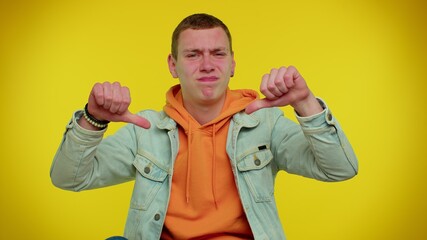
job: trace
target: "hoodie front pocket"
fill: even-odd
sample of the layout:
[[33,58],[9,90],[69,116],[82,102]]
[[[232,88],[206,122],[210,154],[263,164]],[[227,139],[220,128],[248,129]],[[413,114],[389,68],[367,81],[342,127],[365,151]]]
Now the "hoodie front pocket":
[[138,154],[135,159],[133,163],[137,171],[135,178],[135,183],[130,207],[135,209],[146,210],[150,205],[153,200],[158,193],[164,183],[166,178],[169,173],[155,164],[156,161],[150,159],[144,156]]
[[237,163],[237,167],[244,179],[253,197],[256,202],[262,202],[271,201],[274,193],[274,181],[270,163],[273,157],[272,152],[268,149],[263,149],[248,155],[243,158]]

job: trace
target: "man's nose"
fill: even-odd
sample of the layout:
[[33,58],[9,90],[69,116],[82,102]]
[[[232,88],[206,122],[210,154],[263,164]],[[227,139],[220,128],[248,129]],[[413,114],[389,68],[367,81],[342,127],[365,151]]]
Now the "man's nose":
[[214,66],[212,61],[210,57],[211,56],[203,56],[200,68],[200,70],[206,72],[210,72],[214,70]]

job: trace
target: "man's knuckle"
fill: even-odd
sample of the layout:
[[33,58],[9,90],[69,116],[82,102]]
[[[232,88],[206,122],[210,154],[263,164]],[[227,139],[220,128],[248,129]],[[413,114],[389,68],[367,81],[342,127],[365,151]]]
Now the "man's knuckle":
[[129,98],[125,98],[124,100],[123,98],[123,104],[128,105],[132,102],[131,101]]
[[116,105],[120,105],[121,101],[121,100],[117,98],[113,98],[112,100],[112,104],[118,106]]
[[100,99],[104,97],[104,95],[103,91],[94,91],[94,94],[96,98]]
[[261,85],[260,87],[260,91],[263,92],[267,91],[267,87],[265,85]]
[[113,99],[112,96],[107,94],[108,95],[103,95],[105,101],[110,102],[112,102]]

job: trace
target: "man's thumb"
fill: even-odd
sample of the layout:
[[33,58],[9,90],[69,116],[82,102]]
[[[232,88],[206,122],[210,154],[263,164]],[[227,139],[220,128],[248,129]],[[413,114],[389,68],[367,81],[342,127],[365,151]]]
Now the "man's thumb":
[[125,118],[126,118],[125,121],[146,129],[149,129],[151,126],[151,124],[147,119],[135,114],[133,114],[129,112],[127,112]]
[[271,101],[267,99],[263,98],[265,99],[258,99],[249,104],[246,108],[245,111],[247,114],[250,114],[258,110],[263,108],[267,108],[273,106]]

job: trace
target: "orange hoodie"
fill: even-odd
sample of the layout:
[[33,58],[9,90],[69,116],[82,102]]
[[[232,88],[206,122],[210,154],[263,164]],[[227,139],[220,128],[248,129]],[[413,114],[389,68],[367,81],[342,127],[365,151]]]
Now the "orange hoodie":
[[226,152],[226,142],[230,120],[232,115],[245,109],[247,105],[258,97],[257,92],[250,90],[227,90],[225,103],[219,116],[207,124],[201,125],[190,115],[184,107],[180,85],[176,85],[169,90],[166,95],[167,103],[164,108],[164,112],[179,124],[179,151],[174,166],[174,170],[170,200],[161,239],[189,239],[193,238],[214,239],[248,239],[253,238],[249,225],[242,207],[234,179],[229,159]]

